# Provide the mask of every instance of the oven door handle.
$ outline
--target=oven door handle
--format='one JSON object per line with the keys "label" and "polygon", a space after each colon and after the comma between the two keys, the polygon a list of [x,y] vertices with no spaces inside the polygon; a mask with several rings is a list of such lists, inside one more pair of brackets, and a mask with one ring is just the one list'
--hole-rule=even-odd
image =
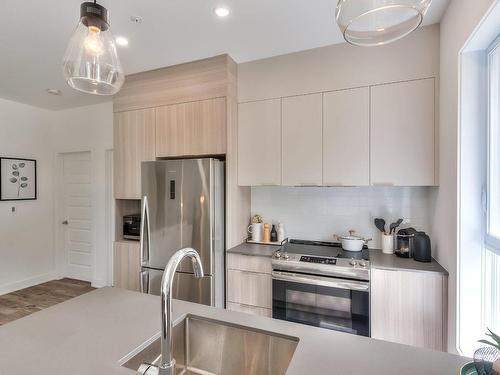
{"label": "oven door handle", "polygon": [[306,275],[286,272],[276,271],[272,271],[272,278],[273,280],[289,282],[328,287],[350,290],[363,291],[368,292],[370,288],[369,282],[366,282],[354,280],[346,280],[334,278],[310,275]]}

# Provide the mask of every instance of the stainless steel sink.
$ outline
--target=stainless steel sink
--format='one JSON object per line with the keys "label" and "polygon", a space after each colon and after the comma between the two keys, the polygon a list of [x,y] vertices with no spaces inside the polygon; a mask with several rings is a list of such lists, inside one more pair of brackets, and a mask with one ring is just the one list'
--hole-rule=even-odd
{"label": "stainless steel sink", "polygon": [[[173,338],[173,354],[176,361],[176,375],[237,375],[284,375],[292,358],[299,340],[296,338],[208,319],[195,316],[188,316],[174,327]],[[121,365],[127,368],[136,371],[142,363],[158,364],[160,353],[160,338]]]}

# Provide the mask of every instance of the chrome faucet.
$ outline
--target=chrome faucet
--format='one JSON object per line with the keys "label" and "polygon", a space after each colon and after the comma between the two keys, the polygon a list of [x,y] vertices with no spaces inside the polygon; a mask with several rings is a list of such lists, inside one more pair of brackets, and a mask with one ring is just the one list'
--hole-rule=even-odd
{"label": "chrome faucet", "polygon": [[138,370],[138,374],[143,375],[175,375],[175,360],[172,355],[172,344],[173,340],[172,335],[173,330],[172,313],[172,285],[176,270],[185,257],[189,257],[192,262],[195,277],[200,278],[204,276],[203,268],[199,254],[193,248],[184,248],[176,252],[171,258],[167,265],[163,274],[161,285],[161,358],[158,366],[150,364],[142,364]]}

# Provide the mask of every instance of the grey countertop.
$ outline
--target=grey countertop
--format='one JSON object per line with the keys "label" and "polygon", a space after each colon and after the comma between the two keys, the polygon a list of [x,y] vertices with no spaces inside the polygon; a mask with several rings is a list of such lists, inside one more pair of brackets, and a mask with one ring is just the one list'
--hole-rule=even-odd
{"label": "grey countertop", "polygon": [[[45,375],[134,374],[134,372],[120,366],[119,361],[149,340],[159,335],[160,319],[160,301],[159,297],[112,288],[103,288],[52,307],[0,327],[0,375]],[[411,347],[314,327],[178,301],[174,301],[174,317],[176,322],[191,314],[298,338],[299,342],[286,375],[327,374],[358,375],[362,374],[379,375],[458,375],[461,367],[468,359],[450,354]]]}
{"label": "grey countertop", "polygon": [[380,250],[370,250],[370,262],[372,267],[378,269],[403,270],[421,272],[433,272],[448,275],[447,270],[443,267],[433,258],[431,262],[425,263],[416,261],[412,259],[401,258],[394,255],[385,254]]}
{"label": "grey countertop", "polygon": [[239,245],[227,250],[226,253],[233,253],[252,256],[256,256],[271,257],[273,254],[280,246],[275,245],[271,245],[253,244],[244,242]]}
{"label": "grey countertop", "polygon": [[[371,267],[380,269],[403,270],[421,272],[433,272],[448,275],[448,273],[445,268],[440,265],[435,259],[428,263],[418,262],[412,259],[401,258],[394,255],[383,254],[381,250],[373,249],[369,249]],[[251,256],[256,256],[271,257],[274,251],[280,247],[278,246],[243,243],[226,251],[229,253],[233,253]]]}

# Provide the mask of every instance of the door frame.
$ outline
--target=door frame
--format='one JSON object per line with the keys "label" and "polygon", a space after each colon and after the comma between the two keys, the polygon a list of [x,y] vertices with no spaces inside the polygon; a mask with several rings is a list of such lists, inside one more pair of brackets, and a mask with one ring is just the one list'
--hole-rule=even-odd
{"label": "door frame", "polygon": [[[69,154],[82,153],[89,153],[91,164],[91,199],[94,204],[93,196],[94,174],[94,170],[92,166],[93,158],[93,151],[88,150],[79,150],[56,153],[56,168],[54,188],[54,204],[55,252],[55,275],[57,280],[67,276],[66,270],[67,260],[67,256],[65,246],[65,233],[64,228],[61,224],[64,214],[64,202],[60,199],[64,194],[64,156]],[[92,216],[91,235],[93,243],[91,257],[92,261],[91,270],[91,283],[94,285],[96,264],[96,251],[95,253],[96,240],[94,206],[92,204]]]}

